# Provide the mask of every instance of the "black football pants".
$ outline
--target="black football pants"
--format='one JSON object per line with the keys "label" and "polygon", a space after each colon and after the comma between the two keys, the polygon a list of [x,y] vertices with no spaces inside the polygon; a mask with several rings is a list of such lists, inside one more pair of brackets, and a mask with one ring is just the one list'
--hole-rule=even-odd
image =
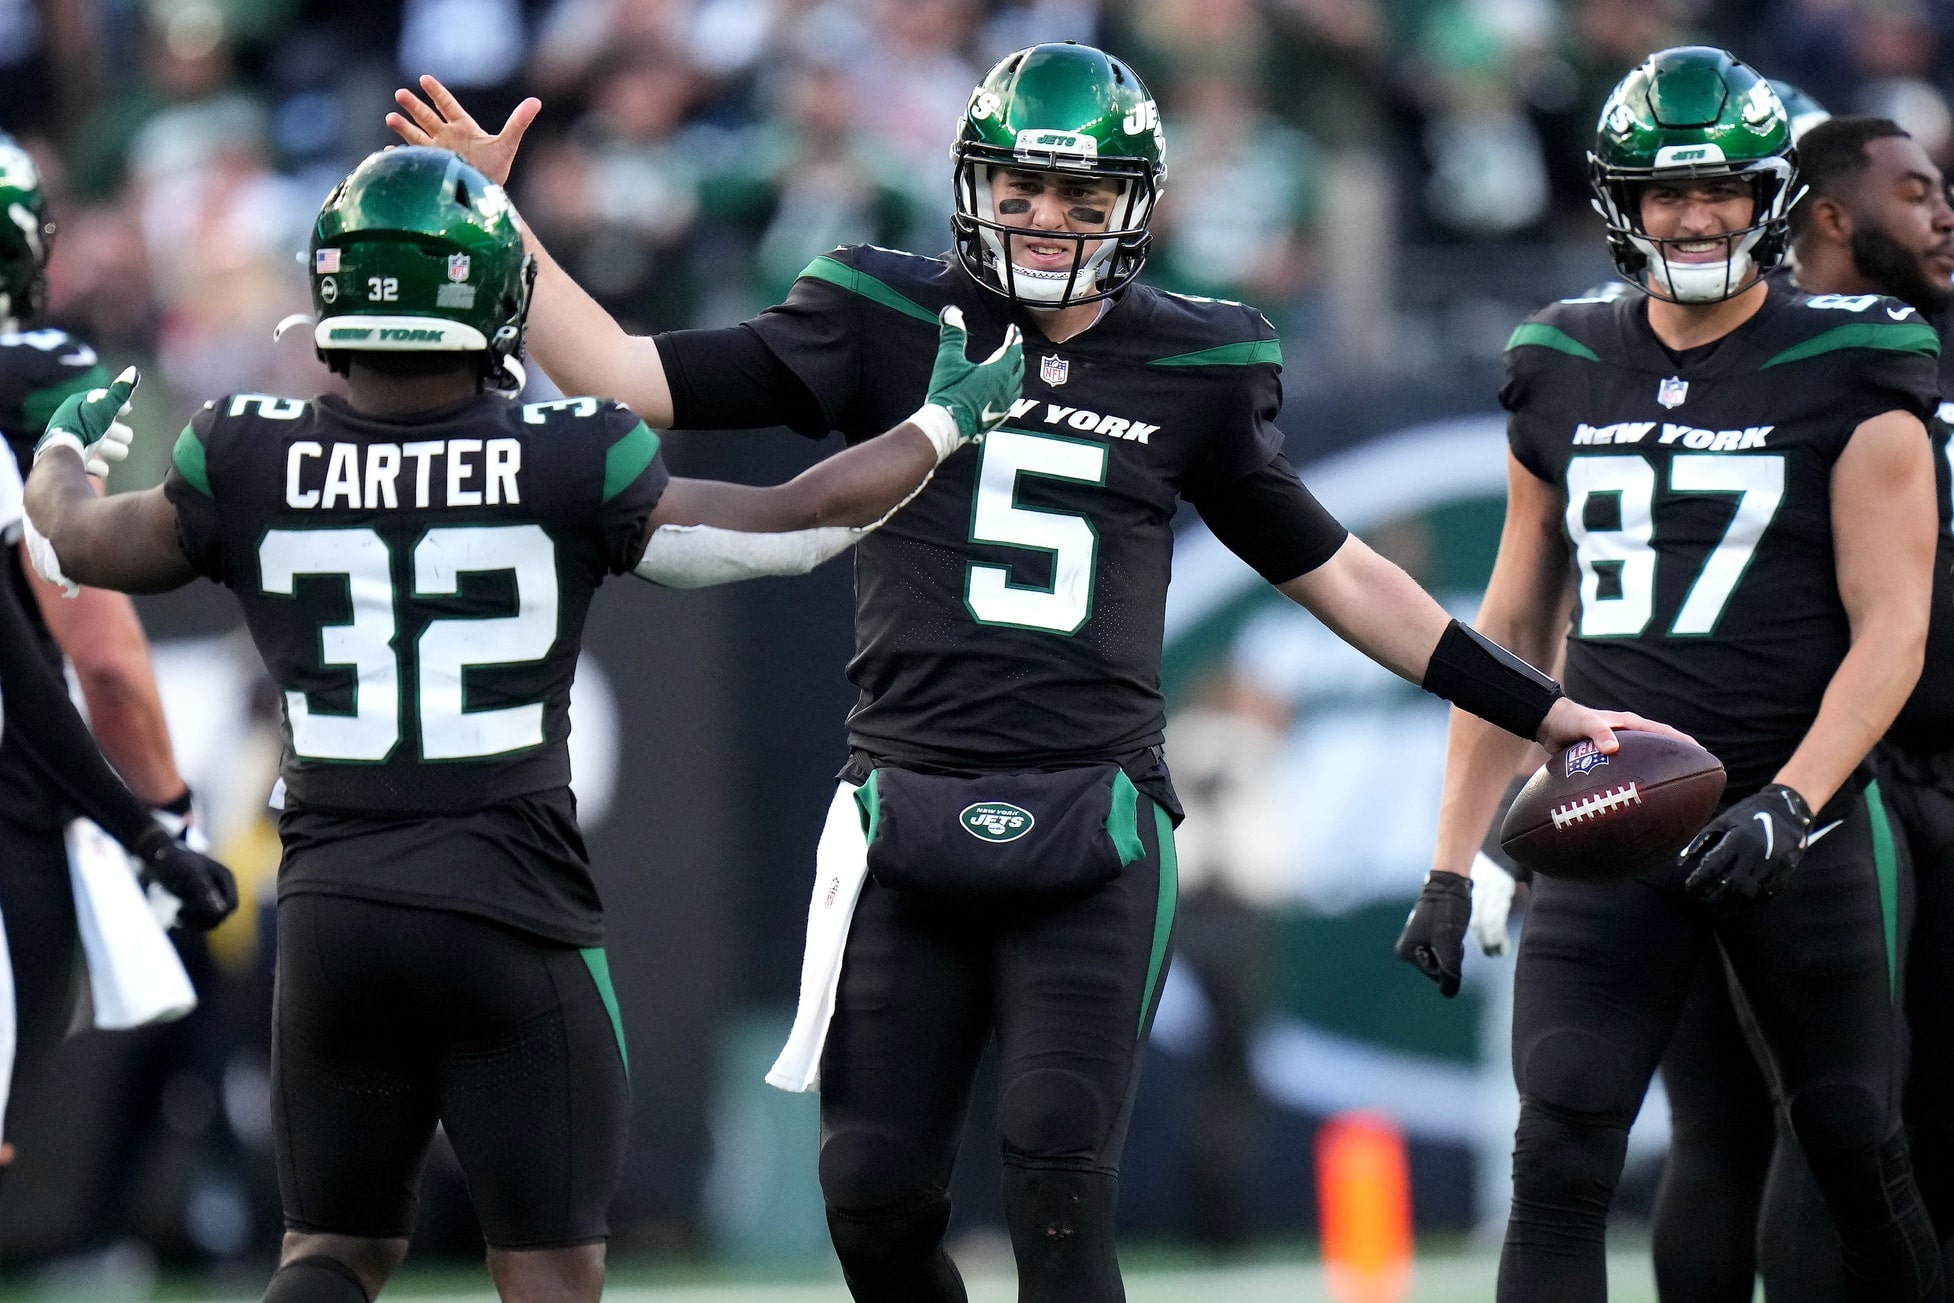
{"label": "black football pants", "polygon": [[1676,867],[1606,884],[1538,880],[1520,949],[1516,981],[1513,1054],[1522,1107],[1514,1158],[1514,1201],[1500,1268],[1499,1303],[1595,1303],[1606,1298],[1605,1225],[1632,1122],[1712,941],[1721,945],[1771,1056],[1776,1088],[1822,1190],[1844,1247],[1848,1297],[1856,1303],[1895,1303],[1942,1298],[1938,1244],[1913,1182],[1899,1110],[1906,1041],[1898,1004],[1901,877],[1894,838],[1875,785],[1863,795],[1849,790],[1822,810],[1814,831],[1824,830],[1789,885],[1774,898],[1720,922],[1687,900]]}
{"label": "black football pants", "polygon": [[499,1249],[533,1250],[600,1242],[608,1236],[607,1209],[622,1169],[628,1098],[623,1042],[601,950],[580,950],[467,914],[303,893],[280,901],[272,1075],[274,1145],[286,1224],[292,1230],[384,1238],[407,1236],[412,1228],[422,1165],[438,1122],[452,1141],[487,1243]]}
{"label": "black football pants", "polygon": [[64,834],[67,813],[15,747],[0,743],[0,918],[5,926],[15,988],[16,1048],[11,1095],[6,1110],[6,1138],[13,1141],[18,1120],[25,1118],[72,1020],[82,978],[81,953]]}
{"label": "black football pants", "polygon": [[1139,824],[1145,853],[1089,895],[1060,901],[944,899],[865,882],[850,929],[835,1009],[822,1058],[820,1175],[831,1233],[851,1294],[860,1303],[963,1303],[964,1287],[942,1244],[951,1211],[948,1190],[980,1055],[994,1033],[998,1049],[1004,1209],[1018,1265],[1020,1303],[1116,1303],[1124,1298],[1113,1238],[1118,1168],[1148,1025],[1165,971],[1175,906],[1176,873],[1170,820],[1150,798],[1142,795]]}

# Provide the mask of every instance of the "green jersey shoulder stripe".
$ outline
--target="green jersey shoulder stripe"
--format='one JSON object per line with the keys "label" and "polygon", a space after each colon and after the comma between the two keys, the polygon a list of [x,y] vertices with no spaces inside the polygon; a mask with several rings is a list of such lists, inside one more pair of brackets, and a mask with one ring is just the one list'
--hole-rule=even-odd
{"label": "green jersey shoulder stripe", "polygon": [[1842,349],[1858,348],[1920,353],[1927,356],[1939,356],[1939,336],[1932,327],[1922,322],[1887,323],[1883,322],[1857,322],[1835,327],[1778,353],[1763,363],[1761,370]]}
{"label": "green jersey shoulder stripe", "polygon": [[187,424],[179,436],[172,453],[173,464],[184,480],[205,496],[215,499],[208,477],[205,447],[192,426]]}
{"label": "green jersey shoulder stripe", "polygon": [[105,368],[98,364],[81,373],[54,385],[29,393],[22,405],[22,413],[30,428],[27,432],[37,439],[62,402],[72,395],[108,385],[110,381]]}
{"label": "green jersey shoulder stripe", "polygon": [[827,254],[814,259],[801,273],[801,277],[823,280],[921,321],[937,325],[937,316],[867,272],[850,267]]}
{"label": "green jersey shoulder stripe", "polygon": [[1278,339],[1243,341],[1153,360],[1146,365],[1157,367],[1208,366],[1246,366],[1266,363],[1280,366],[1282,362],[1281,347]]}
{"label": "green jersey shoulder stripe", "polygon": [[602,501],[608,502],[633,483],[656,458],[660,445],[660,439],[642,420],[634,428],[610,447],[606,453]]}
{"label": "green jersey shoulder stripe", "polygon": [[1548,348],[1590,361],[1601,361],[1598,353],[1558,328],[1544,323],[1526,322],[1517,327],[1507,341],[1506,350],[1529,345]]}

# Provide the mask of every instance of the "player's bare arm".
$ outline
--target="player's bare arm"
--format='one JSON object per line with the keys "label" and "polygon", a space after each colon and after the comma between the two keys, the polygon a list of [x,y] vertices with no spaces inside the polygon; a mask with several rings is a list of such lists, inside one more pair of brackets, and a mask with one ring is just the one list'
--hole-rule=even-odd
{"label": "player's bare arm", "polygon": [[1893,410],[1859,424],[1835,466],[1830,482],[1836,578],[1851,630],[1850,648],[1829,682],[1815,721],[1774,781],[1797,791],[1814,811],[1825,805],[1891,724],[1918,679],[1922,666],[1930,605],[1936,521],[1935,482],[1930,445],[1920,420],[1909,414]]}
{"label": "player's bare arm", "polygon": [[[1352,535],[1327,563],[1278,586],[1285,594],[1307,608],[1338,635],[1403,678],[1422,684],[1431,684],[1435,662],[1447,654],[1441,649],[1455,622],[1449,614],[1404,571]],[[1665,726],[1629,713],[1595,711],[1559,696],[1546,710],[1531,738],[1552,750],[1586,738],[1609,753],[1615,749],[1614,728],[1639,728],[1682,736]],[[1488,723],[1483,727],[1507,735],[1512,747],[1495,770],[1497,793],[1503,789],[1529,738]],[[1539,638],[1535,654],[1544,660],[1551,657],[1551,641]]]}
{"label": "player's bare arm", "polygon": [[81,588],[69,599],[58,587],[34,576],[29,581],[45,622],[74,669],[88,712],[91,728],[104,753],[136,794],[154,806],[174,801],[184,794],[187,785],[177,767],[150,659],[149,643],[133,605],[126,596],[97,588]]}
{"label": "player's bare arm", "polygon": [[640,576],[669,586],[696,587],[760,576],[801,574],[855,544],[925,487],[944,458],[1003,422],[1024,386],[1022,348],[1016,326],[1009,328],[997,349],[980,363],[966,356],[967,334],[961,309],[951,306],[941,314],[939,346],[926,401],[910,418],[878,436],[821,462],[785,484],[764,488],[704,480],[673,479],[647,521],[644,548],[635,568]]}
{"label": "player's bare arm", "polygon": [[27,486],[27,514],[32,527],[29,552],[37,573],[52,583],[70,582],[127,593],[161,592],[178,587],[196,576],[178,541],[175,509],[160,489],[98,497],[83,461],[97,456],[103,445],[117,442],[118,419],[138,381],[133,367],[108,388],[70,396],[55,413],[39,446]]}
{"label": "player's bare arm", "polygon": [[[1530,473],[1509,451],[1507,511],[1495,564],[1475,623],[1484,633],[1535,665],[1557,667],[1563,657],[1565,631],[1573,598],[1569,554],[1561,522],[1565,507],[1563,490]],[[1522,741],[1466,712],[1452,712],[1433,866],[1436,871],[1468,874],[1513,773],[1521,766],[1528,750]]]}
{"label": "player's bare arm", "polygon": [[[525,223],[525,248],[537,258],[538,270],[527,323],[527,344],[533,357],[564,393],[608,394],[630,406],[655,427],[669,426],[673,419],[672,396],[655,340],[629,334],[564,271]],[[513,110],[500,132],[490,134],[471,117],[449,90],[430,74],[419,78],[426,101],[404,87],[394,94],[403,112],[389,113],[385,122],[409,144],[452,149],[499,184],[505,185],[522,138],[542,107],[540,100],[527,98]]]}

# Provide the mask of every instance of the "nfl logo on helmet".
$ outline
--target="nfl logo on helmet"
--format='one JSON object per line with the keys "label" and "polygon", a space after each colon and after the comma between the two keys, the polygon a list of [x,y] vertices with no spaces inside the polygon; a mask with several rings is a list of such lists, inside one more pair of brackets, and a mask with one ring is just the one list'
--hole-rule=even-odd
{"label": "nfl logo on helmet", "polygon": [[1070,366],[1067,360],[1055,355],[1047,355],[1040,358],[1040,378],[1048,386],[1057,387],[1066,383]]}
{"label": "nfl logo on helmet", "polygon": [[450,254],[447,260],[447,274],[450,282],[458,283],[467,281],[470,271],[470,255],[463,253]]}

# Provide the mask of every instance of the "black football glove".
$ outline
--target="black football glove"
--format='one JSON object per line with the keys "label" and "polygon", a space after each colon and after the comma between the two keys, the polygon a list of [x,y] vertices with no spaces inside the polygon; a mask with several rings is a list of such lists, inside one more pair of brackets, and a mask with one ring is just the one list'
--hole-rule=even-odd
{"label": "black football glove", "polygon": [[1729,914],[1772,896],[1790,879],[1804,853],[1814,815],[1799,792],[1780,784],[1769,784],[1750,797],[1736,803],[1708,823],[1682,852],[1686,892],[1693,900],[1718,913]]}
{"label": "black football glove", "polygon": [[237,909],[238,897],[234,878],[223,864],[182,844],[160,824],[143,836],[131,850],[145,884],[154,883],[178,899],[180,907],[176,922],[195,931],[209,931]]}
{"label": "black football glove", "polygon": [[1460,987],[1466,931],[1471,912],[1471,880],[1457,873],[1434,871],[1429,875],[1394,948],[1397,956],[1413,965],[1438,984],[1442,997],[1455,997]]}

